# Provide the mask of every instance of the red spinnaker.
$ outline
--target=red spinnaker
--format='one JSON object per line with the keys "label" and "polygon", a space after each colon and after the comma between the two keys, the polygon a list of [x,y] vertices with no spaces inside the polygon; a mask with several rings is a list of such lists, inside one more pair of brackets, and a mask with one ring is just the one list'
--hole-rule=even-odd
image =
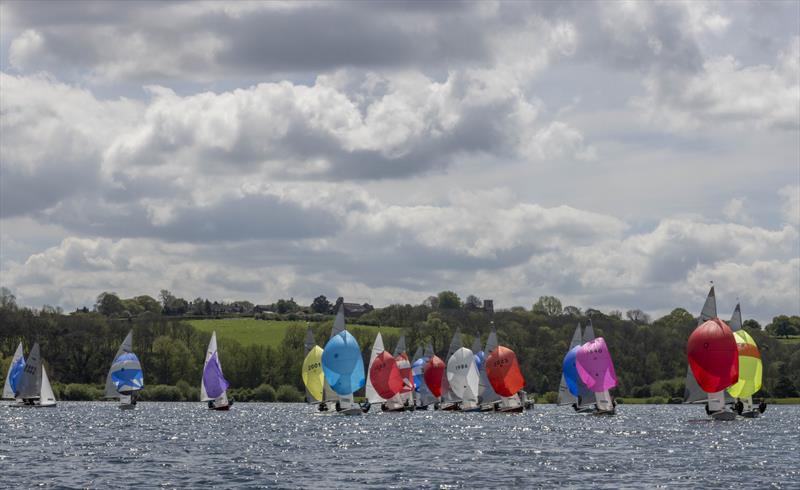
{"label": "red spinnaker", "polygon": [[738,381],[739,371],[738,350],[734,334],[726,323],[717,317],[698,326],[689,337],[687,348],[689,364],[693,374],[700,387],[707,393],[722,391]]}
{"label": "red spinnaker", "polygon": [[372,364],[369,374],[371,382],[378,395],[385,399],[391,398],[399,392],[403,387],[403,381],[395,359],[390,353],[384,351],[376,357]]}
{"label": "red spinnaker", "polygon": [[397,364],[403,385],[399,393],[406,393],[414,391],[414,383],[411,363],[408,358],[407,354],[404,352],[394,357]]}
{"label": "red spinnaker", "polygon": [[515,353],[510,349],[503,346],[499,346],[491,352],[486,361],[486,372],[493,389],[500,395],[506,397],[513,396],[523,388],[525,382],[518,363]]}
{"label": "red spinnaker", "polygon": [[442,380],[446,367],[444,362],[437,356],[433,355],[424,366],[423,375],[426,384],[428,388],[435,397],[440,397],[442,394]]}

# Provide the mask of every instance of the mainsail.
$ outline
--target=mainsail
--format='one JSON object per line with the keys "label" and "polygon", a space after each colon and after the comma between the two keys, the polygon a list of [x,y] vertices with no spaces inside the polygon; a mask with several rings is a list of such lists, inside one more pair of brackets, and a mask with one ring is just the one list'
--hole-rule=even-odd
{"label": "mainsail", "polygon": [[18,391],[22,374],[26,365],[23,350],[22,342],[20,342],[10,363],[5,381],[2,398],[7,399],[11,399],[15,398]]}
{"label": "mainsail", "polygon": [[35,343],[27,359],[20,382],[18,397],[25,400],[39,399],[41,395],[43,374],[42,376],[42,360],[40,354],[40,348],[38,343]]}
{"label": "mainsail", "polygon": [[[578,389],[578,406],[587,406],[596,402],[596,394],[592,391],[581,381],[579,376]],[[593,330],[593,326],[590,318],[589,325],[584,330],[582,338],[582,343],[585,344],[595,339],[595,335]]]}
{"label": "mainsail", "polygon": [[41,393],[39,403],[40,406],[51,406],[56,404],[55,396],[54,395],[49,379],[47,375],[46,369],[42,364],[41,389]]}
{"label": "mainsail", "polygon": [[393,403],[401,405],[412,404],[413,400],[414,382],[412,368],[406,351],[405,340],[405,336],[402,334],[395,348],[394,355],[395,359],[402,381],[402,386],[399,392],[393,398]]}
{"label": "mainsail", "polygon": [[[566,356],[562,364],[562,375],[559,387],[558,398],[558,405],[570,405],[577,402],[578,390],[577,383],[569,384],[565,373],[568,366],[574,366],[574,362],[570,361],[568,364]],[[581,327],[580,323],[576,328],[573,335],[567,355],[575,348],[581,345]],[[569,379],[573,380],[577,380],[577,371],[574,372],[575,376]]]}
{"label": "mainsail", "polygon": [[220,407],[228,405],[226,392],[229,387],[229,383],[224,376],[222,370],[217,347],[216,334],[214,330],[207,349],[207,350],[201,382],[201,401],[206,401],[215,400],[214,406]]}

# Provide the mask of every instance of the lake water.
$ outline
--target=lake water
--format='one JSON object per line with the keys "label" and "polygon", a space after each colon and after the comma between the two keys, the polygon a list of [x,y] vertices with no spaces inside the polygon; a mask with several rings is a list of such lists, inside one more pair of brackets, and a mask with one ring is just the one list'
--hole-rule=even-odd
{"label": "lake water", "polygon": [[706,421],[702,406],[618,406],[618,416],[605,418],[574,414],[566,407],[540,405],[523,414],[423,412],[391,414],[379,413],[358,417],[316,415],[309,407],[297,404],[236,404],[230,412],[207,411],[201,403],[140,403],[135,411],[119,411],[114,403],[61,402],[57,408],[39,409],[0,408],[0,487],[104,488],[118,486],[159,487],[384,488],[568,487],[607,488],[670,486],[717,488],[740,486],[752,488],[800,488],[800,406],[770,406],[762,419],[727,422]]}

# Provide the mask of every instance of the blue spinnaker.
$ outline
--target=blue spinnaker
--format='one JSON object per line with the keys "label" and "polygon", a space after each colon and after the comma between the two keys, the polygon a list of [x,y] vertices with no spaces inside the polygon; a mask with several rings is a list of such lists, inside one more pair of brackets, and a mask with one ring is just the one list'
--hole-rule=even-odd
{"label": "blue spinnaker", "polygon": [[484,351],[480,351],[474,354],[475,358],[476,367],[479,373],[481,369],[485,359],[485,355]]}
{"label": "blue spinnaker", "polygon": [[429,357],[424,357],[416,360],[412,365],[413,380],[416,392],[420,392],[420,388],[424,385],[424,380],[423,371],[425,363],[428,361]]}
{"label": "blue spinnaker", "polygon": [[10,368],[9,382],[11,389],[14,393],[18,393],[18,385],[25,367],[25,361],[24,357],[20,357]]}
{"label": "blue spinnaker", "polygon": [[566,355],[563,361],[563,373],[568,389],[573,396],[579,396],[579,377],[576,365],[576,358],[578,350],[582,347],[579,345],[572,348]]}
{"label": "blue spinnaker", "polygon": [[325,378],[331,388],[339,395],[349,395],[366,385],[365,370],[360,348],[355,338],[345,330],[333,336],[327,343],[322,353],[322,366]]}
{"label": "blue spinnaker", "polygon": [[130,352],[125,352],[117,357],[112,365],[111,372],[112,380],[118,393],[128,393],[140,390],[144,387],[141,365],[136,355]]}

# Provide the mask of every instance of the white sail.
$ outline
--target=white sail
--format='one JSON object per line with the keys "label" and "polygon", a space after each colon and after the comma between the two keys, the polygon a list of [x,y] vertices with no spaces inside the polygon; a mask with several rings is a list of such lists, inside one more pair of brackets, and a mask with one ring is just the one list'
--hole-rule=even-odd
{"label": "white sail", "polygon": [[376,358],[385,350],[380,332],[377,335],[372,347],[366,379],[365,396],[370,403],[382,403],[387,400],[383,398],[376,392],[370,378],[371,369]]}
{"label": "white sail", "polygon": [[[104,398],[118,398],[121,396],[117,391],[116,386],[112,379],[112,369],[110,368],[107,375]],[[112,360],[112,367],[114,361],[125,352],[132,352],[132,329],[127,335],[118,349]]]}
{"label": "white sail", "polygon": [[700,319],[700,323],[710,320],[717,317],[717,310],[715,296],[714,286],[712,285],[708,294],[705,302],[701,311]]}
{"label": "white sail", "polygon": [[21,359],[24,364],[23,349],[22,342],[20,342],[11,361],[9,365],[7,374],[2,395],[2,399],[14,399],[15,395],[14,391],[11,385],[11,379],[12,369]]}
{"label": "white sail", "polygon": [[213,330],[212,335],[207,348],[207,351],[204,362],[203,372],[201,372],[201,401],[207,402],[213,399],[207,394],[203,377],[203,373],[205,372],[205,368],[207,364],[215,352],[217,352],[217,347],[216,332]]}
{"label": "white sail", "polygon": [[38,343],[35,343],[28,357],[20,382],[19,397],[28,400],[36,399],[40,398],[42,382],[42,363],[40,355],[40,348]]}
{"label": "white sail", "polygon": [[740,304],[738,302],[730,320],[729,325],[732,331],[737,331],[742,329],[742,320]]}
{"label": "white sail", "polygon": [[[564,374],[562,372],[557,401],[558,405],[570,405],[577,402],[577,398],[569,391]],[[578,324],[574,332],[569,348],[569,350],[581,344],[582,333],[580,324]]]}
{"label": "white sail", "polygon": [[725,409],[726,400],[724,394],[725,396],[725,390],[708,394],[708,410],[711,412],[715,412],[720,411]]}
{"label": "white sail", "polygon": [[42,366],[41,390],[40,395],[40,406],[51,406],[56,404],[56,400],[44,366]]}
{"label": "white sail", "polygon": [[477,403],[477,395],[479,387],[479,377],[474,360],[474,355],[472,351],[464,347],[460,347],[448,360],[446,373],[450,389],[458,401],[467,401]]}
{"label": "white sail", "polygon": [[597,409],[601,411],[610,411],[614,409],[613,401],[610,394],[608,390],[596,393],[596,401]]}
{"label": "white sail", "polygon": [[493,403],[501,399],[501,396],[496,393],[489,380],[486,368],[487,361],[492,351],[498,347],[496,330],[493,327],[487,339],[487,342],[484,351],[484,358],[479,375],[479,382],[478,399],[481,404],[488,404]]}

